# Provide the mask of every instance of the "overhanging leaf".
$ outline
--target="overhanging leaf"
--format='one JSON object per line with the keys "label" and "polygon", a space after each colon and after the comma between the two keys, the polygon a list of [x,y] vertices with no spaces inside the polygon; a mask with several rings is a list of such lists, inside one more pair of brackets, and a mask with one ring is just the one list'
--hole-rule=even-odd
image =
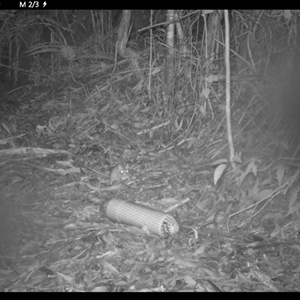
{"label": "overhanging leaf", "polygon": [[205,97],[203,98],[208,99],[209,96],[211,91],[208,87],[204,88],[203,87],[201,94]]}
{"label": "overhanging leaf", "polygon": [[223,164],[219,165],[215,170],[214,175],[214,184],[215,186],[223,174],[227,166],[227,164]]}

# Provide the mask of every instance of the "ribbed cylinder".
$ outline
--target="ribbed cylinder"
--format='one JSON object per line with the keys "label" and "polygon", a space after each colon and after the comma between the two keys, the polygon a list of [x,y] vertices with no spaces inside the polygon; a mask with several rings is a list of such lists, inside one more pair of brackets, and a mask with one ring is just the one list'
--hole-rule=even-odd
{"label": "ribbed cylinder", "polygon": [[177,222],[174,217],[168,214],[158,211],[152,209],[144,206],[131,203],[124,200],[117,199],[113,199],[104,203],[103,208],[104,212],[108,218],[114,221],[127,224],[136,226],[140,228],[146,227],[150,232],[166,238],[171,235],[176,234],[179,230],[179,226]]}

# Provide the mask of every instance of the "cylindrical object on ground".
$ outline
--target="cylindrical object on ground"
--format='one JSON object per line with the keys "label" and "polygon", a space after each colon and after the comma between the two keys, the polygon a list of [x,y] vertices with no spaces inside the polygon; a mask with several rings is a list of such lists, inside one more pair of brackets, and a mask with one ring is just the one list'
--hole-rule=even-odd
{"label": "cylindrical object on ground", "polygon": [[109,219],[122,223],[124,223],[142,228],[145,226],[150,232],[166,238],[178,232],[180,227],[174,217],[169,214],[163,212],[157,211],[147,207],[128,202],[124,200],[116,199],[112,199],[103,204],[103,208],[104,212]]}

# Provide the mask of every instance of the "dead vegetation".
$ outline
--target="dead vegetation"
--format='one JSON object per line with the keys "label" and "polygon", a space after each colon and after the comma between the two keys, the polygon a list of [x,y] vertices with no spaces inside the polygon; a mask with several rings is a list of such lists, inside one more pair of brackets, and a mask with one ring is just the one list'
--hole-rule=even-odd
{"label": "dead vegetation", "polygon": [[[122,57],[116,55],[117,28],[121,17],[116,12],[104,11],[49,11],[43,15],[20,12],[1,11],[1,17],[9,23],[21,22],[15,29],[3,27],[4,34],[0,36],[2,55],[6,55],[0,71],[6,76],[1,88],[0,116],[0,291],[278,291],[299,290],[300,222],[299,174],[300,170],[299,111],[299,64],[297,11],[232,11],[231,16],[231,110],[236,169],[230,167],[225,117],[225,86],[223,22],[214,11],[188,11],[176,12],[186,40],[175,43],[171,78],[167,90],[164,79],[164,12],[152,12],[152,28],[148,23],[150,11],[133,12],[131,30],[126,46],[131,52],[122,49]],[[159,224],[162,234],[155,234],[145,226],[131,226],[125,222],[115,223],[106,216],[105,205],[112,199],[120,199],[173,216],[179,226],[178,233],[166,220]],[[129,179],[112,187],[109,183],[109,170],[120,162],[129,163]],[[55,34],[54,42],[48,38],[49,32]],[[21,70],[27,73],[25,82]],[[37,27],[30,27],[33,21]]]}

